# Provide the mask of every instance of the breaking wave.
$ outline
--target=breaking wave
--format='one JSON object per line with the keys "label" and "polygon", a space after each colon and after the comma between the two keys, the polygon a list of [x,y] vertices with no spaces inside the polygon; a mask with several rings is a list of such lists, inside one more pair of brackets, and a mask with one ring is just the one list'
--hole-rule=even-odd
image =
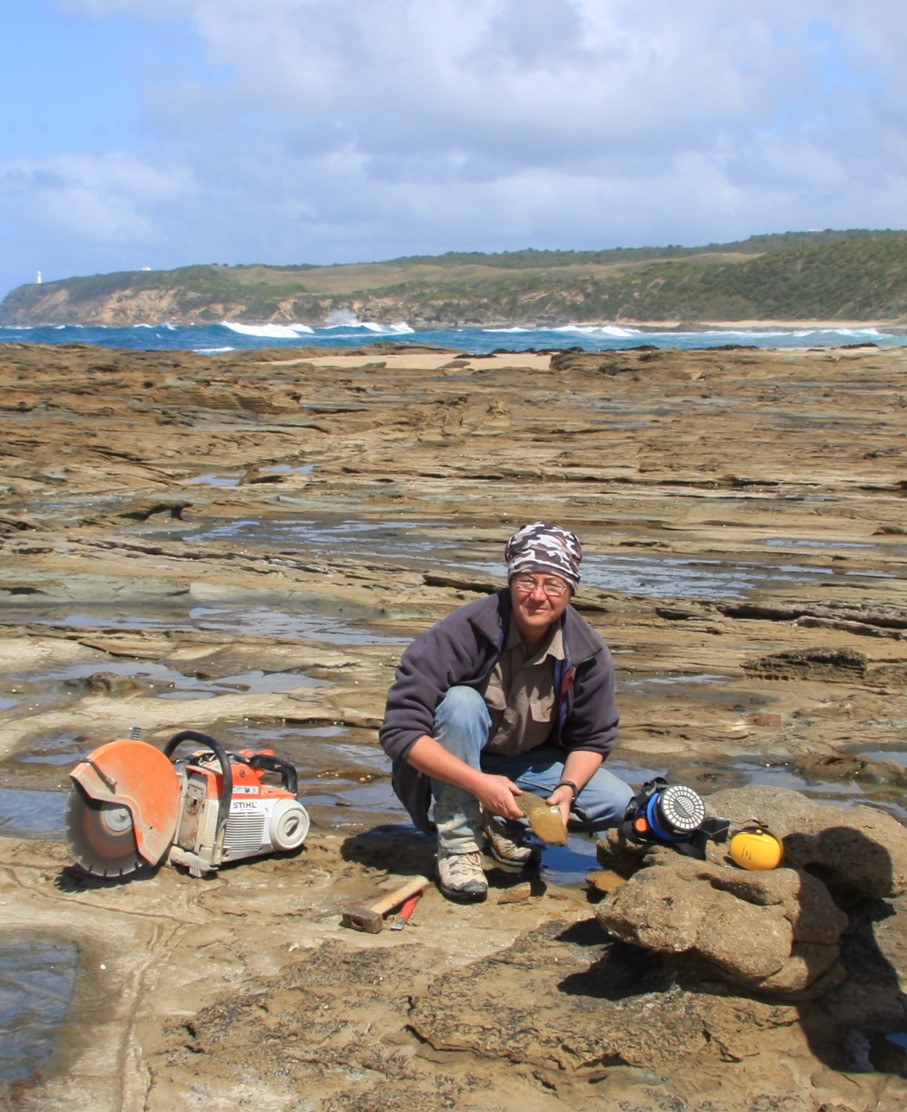
{"label": "breaking wave", "polygon": [[498,351],[550,351],[576,348],[589,351],[613,351],[645,346],[667,349],[695,350],[729,346],[747,346],[766,349],[851,346],[864,344],[887,348],[907,346],[907,332],[886,332],[872,326],[861,327],[787,328],[773,325],[695,331],[629,327],[616,323],[593,325],[570,323],[540,327],[510,326],[416,330],[406,321],[387,323],[360,320],[350,311],[332,314],[319,328],[299,323],[281,324],[270,323],[250,324],[230,321],[185,327],[167,322],[120,327],[77,325],[0,328],[0,342],[29,342],[49,344],[79,343],[138,350],[187,350],[208,354],[270,346],[287,347],[342,347],[354,349],[381,339],[449,348],[478,356]]}
{"label": "breaking wave", "polygon": [[310,327],[302,324],[291,324],[287,325],[273,324],[247,325],[233,322],[223,321],[222,326],[241,335],[280,340],[293,339],[304,334],[312,334],[314,330]]}

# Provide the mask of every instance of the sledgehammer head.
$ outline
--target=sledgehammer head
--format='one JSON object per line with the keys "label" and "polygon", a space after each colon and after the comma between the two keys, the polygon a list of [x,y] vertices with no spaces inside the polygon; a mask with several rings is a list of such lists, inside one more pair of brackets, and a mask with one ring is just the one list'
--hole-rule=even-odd
{"label": "sledgehammer head", "polygon": [[342,911],[341,925],[369,933],[378,933],[384,928],[384,915],[398,907],[411,896],[423,892],[431,883],[428,878],[417,876],[386,896],[372,904],[354,903]]}
{"label": "sledgehammer head", "polygon": [[384,912],[374,910],[372,907],[360,903],[351,905],[342,911],[341,925],[369,933],[378,933],[384,928]]}

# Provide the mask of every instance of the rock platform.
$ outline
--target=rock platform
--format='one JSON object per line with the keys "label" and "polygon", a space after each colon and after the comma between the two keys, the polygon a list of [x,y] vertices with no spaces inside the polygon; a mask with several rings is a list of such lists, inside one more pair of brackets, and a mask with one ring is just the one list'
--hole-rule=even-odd
{"label": "rock platform", "polygon": [[[74,994],[50,1058],[5,1088],[14,1109],[308,1108],[322,1110],[661,1110],[676,1112],[893,1112],[907,1101],[903,986],[907,965],[901,836],[905,818],[907,478],[907,351],[871,349],[464,353],[383,343],[357,352],[283,348],[209,355],[9,344],[0,347],[0,796],[11,800],[0,836],[0,894],[6,939],[72,939],[81,949]],[[614,767],[635,783],[662,771],[724,808],[763,788],[762,806],[793,840],[786,865],[762,881],[734,872],[745,903],[772,905],[769,927],[735,920],[734,935],[695,924],[705,888],[721,928],[723,892],[711,872],[671,851],[611,891],[558,881],[550,868],[529,879],[491,870],[488,902],[461,908],[428,891],[405,930],[366,936],[340,926],[341,909],[432,865],[432,848],[394,804],[376,734],[395,664],[406,642],[455,607],[500,584],[504,541],[520,523],[551,518],[576,530],[587,553],[577,607],[610,644],[618,670],[622,725]],[[154,744],[187,727],[212,734],[231,748],[268,743],[295,762],[313,827],[301,853],[237,864],[204,881],[167,866],[150,879],[115,885],[73,873],[56,809],[77,756],[135,726]],[[866,809],[881,819],[861,826],[865,855],[829,846],[827,812]],[[674,949],[641,935],[669,895],[687,928]],[[827,885],[830,867],[872,877],[886,848],[891,876],[853,899],[852,884]],[[18,810],[25,795],[47,813],[24,830]],[[810,919],[796,922],[802,887],[816,884]],[[767,958],[762,932],[787,946],[785,961]]]}

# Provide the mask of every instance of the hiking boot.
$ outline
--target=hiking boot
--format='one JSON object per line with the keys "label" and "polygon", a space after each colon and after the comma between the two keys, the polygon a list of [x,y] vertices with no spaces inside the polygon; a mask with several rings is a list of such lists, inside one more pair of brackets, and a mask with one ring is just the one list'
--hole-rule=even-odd
{"label": "hiking boot", "polygon": [[462,853],[451,853],[443,848],[439,848],[437,859],[437,868],[440,891],[450,899],[464,902],[483,901],[487,894],[487,882],[481,863],[481,854],[477,851]]}
{"label": "hiking boot", "polygon": [[489,853],[500,864],[515,869],[519,869],[538,866],[541,858],[540,850],[536,847],[524,844],[526,831],[522,824],[502,819],[486,813],[483,817],[483,829],[487,839]]}

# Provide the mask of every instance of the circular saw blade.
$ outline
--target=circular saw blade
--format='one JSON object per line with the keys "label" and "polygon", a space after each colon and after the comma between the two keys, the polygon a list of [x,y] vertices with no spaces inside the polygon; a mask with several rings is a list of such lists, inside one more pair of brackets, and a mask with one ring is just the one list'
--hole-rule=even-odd
{"label": "circular saw blade", "polygon": [[120,803],[99,801],[91,798],[79,784],[74,784],[69,796],[65,812],[65,823],[69,846],[75,861],[90,874],[103,877],[122,877],[132,874],[143,866],[144,862],[138,851],[130,809]]}

